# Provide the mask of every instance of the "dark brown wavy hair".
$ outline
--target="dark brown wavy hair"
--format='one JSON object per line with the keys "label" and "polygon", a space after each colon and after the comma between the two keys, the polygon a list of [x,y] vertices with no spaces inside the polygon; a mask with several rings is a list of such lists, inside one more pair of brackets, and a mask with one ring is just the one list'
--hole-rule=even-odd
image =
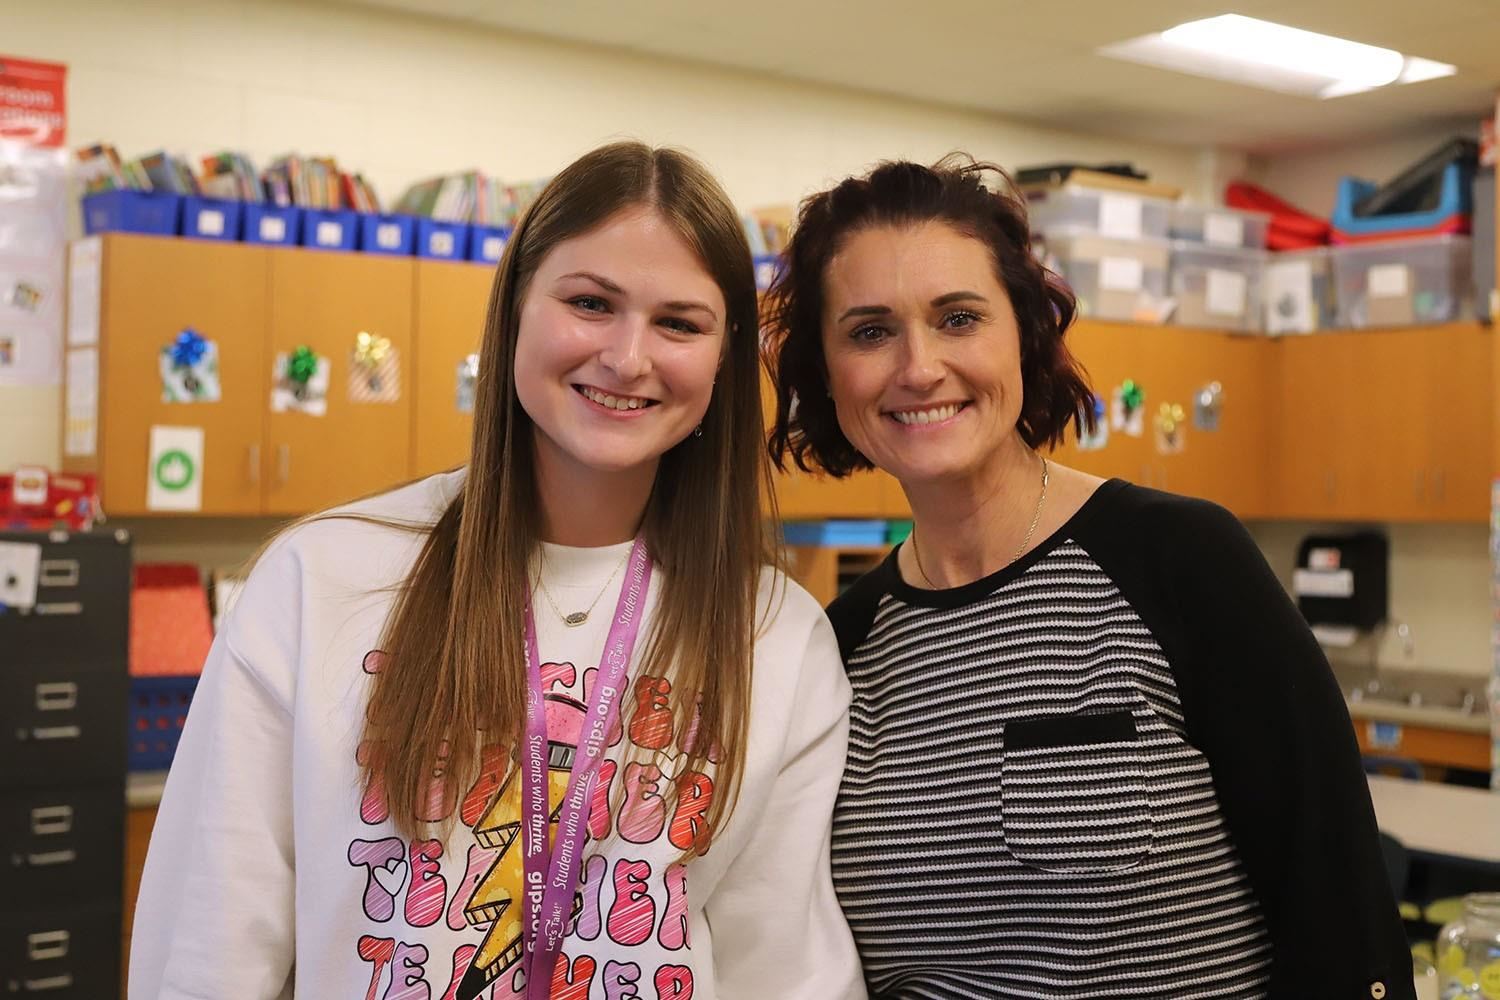
{"label": "dark brown wavy hair", "polygon": [[804,201],[786,251],[786,266],[763,300],[763,355],[776,389],[776,418],[767,447],[776,466],[786,470],[788,458],[804,471],[821,470],[838,478],[873,466],[842,433],[830,395],[821,335],[825,276],[829,263],[855,233],[877,226],[905,227],[940,221],[987,246],[1012,305],[1019,330],[1023,402],[1016,428],[1029,447],[1057,446],[1071,421],[1081,430],[1094,428],[1094,399],[1083,369],[1063,340],[1077,313],[1075,297],[1059,276],[1045,268],[1033,255],[1025,202],[1006,173],[998,167],[955,152],[930,167],[909,161],[885,161],[863,176],[850,178]]}

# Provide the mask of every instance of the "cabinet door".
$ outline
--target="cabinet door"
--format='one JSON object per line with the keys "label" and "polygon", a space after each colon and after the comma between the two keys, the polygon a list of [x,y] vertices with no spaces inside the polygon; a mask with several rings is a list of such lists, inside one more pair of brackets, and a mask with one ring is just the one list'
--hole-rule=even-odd
{"label": "cabinet door", "polygon": [[[1219,502],[1242,518],[1265,517],[1269,498],[1271,419],[1276,401],[1272,398],[1271,351],[1276,345],[1266,338],[1170,327],[1147,331],[1152,344],[1152,376],[1159,392],[1147,415],[1148,433],[1155,450],[1155,417],[1162,402],[1182,406],[1186,420],[1182,451],[1157,456],[1162,487],[1177,493]],[[1217,429],[1210,430],[1197,426],[1194,418],[1196,397],[1214,381],[1220,384]]]}
{"label": "cabinet door", "polygon": [[[262,446],[269,363],[267,359],[269,252],[259,247],[182,239],[113,235],[105,237],[100,343],[99,467],[103,506],[110,515],[146,515],[151,426],[191,426],[203,429],[201,514],[252,515],[262,513]],[[164,402],[160,354],[188,327],[217,347],[219,401]]]}
{"label": "cabinet door", "polygon": [[1487,522],[1490,516],[1492,476],[1500,467],[1493,467],[1487,462],[1496,438],[1494,425],[1493,332],[1479,325],[1459,325],[1431,331],[1423,351],[1426,385],[1424,405],[1428,415],[1428,519],[1443,521]]}
{"label": "cabinet door", "polygon": [[[412,340],[414,261],[410,259],[308,250],[282,250],[272,255],[270,357],[292,353],[298,346],[307,346],[327,362],[326,413],[315,415],[295,409],[269,413],[266,462],[268,513],[295,514],[317,510],[391,487],[410,478]],[[378,402],[355,401],[353,387],[355,338],[361,331],[389,339],[401,368],[395,400]]]}
{"label": "cabinet door", "polygon": [[[771,487],[774,491],[780,516],[786,520],[804,519],[910,517],[899,486],[892,477],[878,470],[859,472],[841,479],[801,472],[793,466],[788,472],[772,471]],[[775,395],[763,369],[761,388],[763,417],[769,430],[775,415]]]}
{"label": "cabinet door", "polygon": [[[1159,403],[1159,389],[1153,377],[1155,353],[1150,342],[1158,330],[1136,325],[1087,321],[1075,325],[1065,337],[1069,347],[1084,367],[1091,389],[1106,405],[1105,422],[1111,419],[1114,390],[1128,378],[1143,387],[1148,418],[1151,407]],[[1151,482],[1154,453],[1151,449],[1149,419],[1144,419],[1144,433],[1137,438],[1111,426],[1106,447],[1086,452],[1077,448],[1076,432],[1070,424],[1065,443],[1053,456],[1058,462],[1104,478],[1118,477],[1144,485],[1162,485]]]}
{"label": "cabinet door", "polygon": [[412,377],[414,418],[412,457],[413,475],[424,476],[465,464],[468,460],[473,414],[458,407],[459,369],[467,356],[480,350],[494,268],[471,264],[419,259],[416,264],[416,302],[415,371]]}
{"label": "cabinet door", "polygon": [[1359,415],[1351,412],[1350,401],[1357,398],[1352,367],[1355,343],[1349,334],[1331,333],[1280,339],[1273,371],[1277,383],[1273,446],[1271,456],[1273,490],[1268,506],[1273,517],[1316,520],[1344,516],[1337,501],[1349,484],[1340,482],[1339,466]]}

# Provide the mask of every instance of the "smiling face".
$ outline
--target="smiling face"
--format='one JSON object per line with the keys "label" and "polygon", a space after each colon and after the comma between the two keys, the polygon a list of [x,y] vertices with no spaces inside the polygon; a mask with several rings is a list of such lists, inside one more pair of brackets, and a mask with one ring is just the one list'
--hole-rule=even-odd
{"label": "smiling face", "polygon": [[976,474],[1019,439],[1015,430],[1022,406],[1020,339],[1014,312],[987,246],[939,221],[901,227],[877,226],[854,233],[825,269],[822,335],[829,387],[842,431],[859,452],[907,486]]}
{"label": "smiling face", "polygon": [[520,312],[514,370],[517,397],[535,425],[537,461],[606,473],[653,472],[659,457],[694,431],[708,408],[724,344],[726,307],[722,292],[692,249],[666,220],[648,206],[621,211],[595,229],[559,244],[545,257],[529,283]]}

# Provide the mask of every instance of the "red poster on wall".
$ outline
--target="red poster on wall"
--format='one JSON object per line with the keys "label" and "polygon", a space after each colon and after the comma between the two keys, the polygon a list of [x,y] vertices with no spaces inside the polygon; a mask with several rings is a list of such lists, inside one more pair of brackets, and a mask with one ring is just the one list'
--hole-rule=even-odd
{"label": "red poster on wall", "polygon": [[47,147],[62,147],[65,141],[65,87],[66,65],[35,61],[0,55],[0,139],[16,141]]}

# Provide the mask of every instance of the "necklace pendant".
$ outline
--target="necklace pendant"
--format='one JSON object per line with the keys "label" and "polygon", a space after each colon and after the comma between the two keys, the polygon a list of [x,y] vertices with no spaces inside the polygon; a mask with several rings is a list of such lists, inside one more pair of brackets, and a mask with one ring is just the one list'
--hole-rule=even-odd
{"label": "necklace pendant", "polygon": [[563,620],[565,624],[571,627],[576,627],[585,623],[588,617],[588,613],[583,611],[578,611],[565,616]]}

